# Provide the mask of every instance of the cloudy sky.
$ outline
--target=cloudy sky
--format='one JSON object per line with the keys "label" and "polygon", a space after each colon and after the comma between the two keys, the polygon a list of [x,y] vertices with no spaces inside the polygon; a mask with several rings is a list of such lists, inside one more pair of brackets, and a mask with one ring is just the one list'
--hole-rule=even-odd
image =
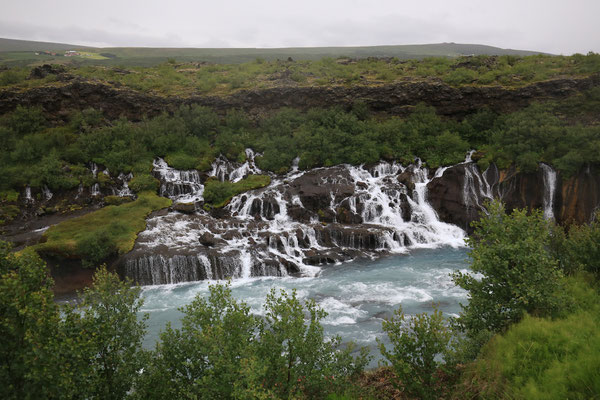
{"label": "cloudy sky", "polygon": [[308,46],[349,46],[451,42],[487,44],[501,47],[542,51],[562,54],[600,52],[600,0],[341,0],[141,0],[0,0],[0,37],[58,42],[95,46],[203,47],[275,47]]}

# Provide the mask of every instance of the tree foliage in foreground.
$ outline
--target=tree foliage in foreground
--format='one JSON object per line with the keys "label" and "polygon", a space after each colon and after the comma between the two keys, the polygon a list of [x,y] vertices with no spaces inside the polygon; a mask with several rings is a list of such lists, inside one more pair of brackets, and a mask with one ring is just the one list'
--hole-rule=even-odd
{"label": "tree foliage in foreground", "polygon": [[436,307],[431,314],[424,313],[409,317],[405,316],[401,307],[394,312],[393,317],[382,324],[382,329],[387,335],[392,345],[392,349],[387,349],[384,343],[378,340],[380,352],[391,364],[397,380],[395,384],[409,396],[421,399],[434,399],[439,397],[441,390],[439,383],[439,369],[442,363],[438,357],[445,351],[451,338],[451,332],[441,312]]}
{"label": "tree foliage in foreground", "polygon": [[196,398],[221,399],[324,398],[327,394],[345,390],[351,383],[351,378],[362,372],[369,359],[364,349],[354,358],[352,346],[342,346],[340,338],[326,339],[321,322],[327,314],[312,301],[302,303],[293,292],[269,293],[264,308],[264,317],[253,315],[246,304],[234,299],[229,286],[213,285],[207,298],[198,297],[183,309],[182,327],[177,330],[168,325],[154,351],[142,350],[142,342],[146,332],[145,315],[139,315],[141,305],[140,290],[102,267],[95,274],[92,287],[83,292],[77,304],[59,306],[54,300],[45,263],[34,253],[12,254],[8,245],[0,241],[0,396],[7,399],[51,399]]}
{"label": "tree foliage in foreground", "polygon": [[189,398],[226,399],[285,398],[296,397],[321,398],[349,384],[349,379],[362,372],[368,360],[364,349],[357,358],[351,356],[352,347],[342,348],[339,338],[326,339],[320,321],[327,314],[310,300],[304,306],[297,298],[295,292],[290,295],[283,291],[278,295],[274,290],[268,295],[264,306],[265,318],[254,316],[247,305],[234,299],[228,286],[212,285],[207,299],[198,297],[189,305],[183,308],[184,315],[181,329],[174,329],[170,325],[162,335],[155,352],[142,376],[136,391],[139,398]]}
{"label": "tree foliage in foreground", "polygon": [[458,271],[454,274],[454,282],[469,292],[469,303],[463,307],[460,323],[467,332],[477,332],[487,330],[493,332],[500,332],[513,323],[517,322],[527,313],[537,316],[551,316],[562,306],[560,293],[562,273],[557,261],[548,250],[550,242],[550,226],[539,209],[528,214],[527,210],[513,210],[511,214],[507,214],[502,203],[493,202],[487,207],[489,213],[473,224],[475,231],[466,241],[471,248],[469,255],[472,260],[471,272],[465,273]]}
{"label": "tree foliage in foreground", "polygon": [[33,252],[27,252],[17,256],[9,252],[9,246],[0,242],[0,393],[4,399],[120,399],[126,396],[142,365],[141,339],[145,333],[144,319],[138,320],[137,313],[140,306],[139,289],[131,288],[128,282],[121,282],[117,276],[101,268],[96,273],[93,287],[84,292],[81,303],[75,306],[60,307],[55,303],[51,289],[52,281],[48,276],[45,263]]}

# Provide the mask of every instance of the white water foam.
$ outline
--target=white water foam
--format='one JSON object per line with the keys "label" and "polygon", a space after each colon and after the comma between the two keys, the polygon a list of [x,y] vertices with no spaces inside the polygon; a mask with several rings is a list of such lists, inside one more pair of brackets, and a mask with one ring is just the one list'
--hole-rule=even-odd
{"label": "white water foam", "polygon": [[549,220],[554,220],[554,198],[556,190],[556,179],[557,175],[555,170],[551,167],[545,163],[541,163],[540,167],[543,173],[544,190],[543,203],[543,213],[545,218]]}

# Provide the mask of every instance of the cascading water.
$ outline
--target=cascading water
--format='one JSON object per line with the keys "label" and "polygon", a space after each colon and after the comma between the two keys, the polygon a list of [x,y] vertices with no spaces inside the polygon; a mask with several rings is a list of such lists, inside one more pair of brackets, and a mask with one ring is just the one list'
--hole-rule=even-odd
{"label": "cascading water", "polygon": [[467,209],[473,207],[476,211],[483,210],[483,202],[486,200],[493,200],[494,196],[493,195],[491,186],[488,182],[486,176],[488,174],[482,174],[476,164],[472,160],[472,156],[475,151],[473,150],[468,153],[466,158],[463,163],[464,169],[463,198],[464,203]]}
{"label": "cascading water", "polygon": [[44,196],[45,200],[49,200],[52,199],[53,195],[53,194],[47,186],[45,186],[42,188],[42,192]]}
{"label": "cascading water", "polygon": [[239,167],[233,170],[229,175],[229,180],[232,182],[238,182],[246,176],[250,174],[261,174],[262,172],[255,164],[255,157],[261,154],[255,154],[252,149],[245,149],[246,161]]}
{"label": "cascading water", "polygon": [[95,183],[91,188],[91,196],[96,197],[101,195],[100,189],[100,185],[97,183]]}
{"label": "cascading water", "polygon": [[557,175],[555,170],[547,164],[541,163],[540,167],[543,173],[544,190],[543,203],[543,209],[544,217],[549,220],[554,220],[554,197],[556,189],[556,177]]}
{"label": "cascading water", "polygon": [[25,197],[25,202],[29,204],[34,203],[34,200],[31,194],[31,188],[28,184],[25,188],[24,199]]}
{"label": "cascading water", "polygon": [[190,202],[202,201],[203,197],[204,187],[201,182],[200,175],[197,170],[188,170],[182,171],[169,167],[167,163],[159,157],[153,164],[155,174],[161,180],[160,194],[170,198],[175,202],[185,203]]}
{"label": "cascading water", "polygon": [[[200,209],[191,214],[174,212],[149,219],[146,230],[140,234],[133,252],[126,256],[124,273],[141,284],[160,284],[212,278],[298,275],[313,276],[321,271],[319,265],[390,253],[402,253],[411,248],[449,246],[463,246],[464,232],[455,226],[442,223],[426,200],[426,186],[429,181],[427,169],[418,164],[408,167],[413,174],[414,188],[411,196],[406,186],[398,182],[397,175],[408,169],[396,163],[381,162],[369,168],[344,165],[299,172],[296,165],[286,176],[272,176],[272,182],[268,187],[237,195],[216,217]],[[161,193],[179,202],[200,199],[203,188],[198,171],[179,171],[169,167],[162,159],[154,162],[154,174],[161,179]],[[238,180],[249,173],[261,172],[254,164],[254,152],[246,151],[247,161],[243,165],[226,162],[222,157],[216,160],[209,175],[222,179]]]}
{"label": "cascading water", "polygon": [[[122,173],[117,177],[118,181],[122,182],[122,187],[119,189],[115,189],[114,191],[115,195],[122,197],[129,197],[134,196],[134,194],[131,190],[128,185],[129,181],[133,178],[133,174],[131,173],[130,173],[126,175]],[[107,171],[103,171],[108,175]]]}

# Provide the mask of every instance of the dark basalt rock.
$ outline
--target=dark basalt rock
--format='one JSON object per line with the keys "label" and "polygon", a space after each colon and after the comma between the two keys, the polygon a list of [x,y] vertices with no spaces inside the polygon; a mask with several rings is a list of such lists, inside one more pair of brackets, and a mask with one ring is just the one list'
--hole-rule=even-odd
{"label": "dark basalt rock", "polygon": [[406,169],[404,172],[400,173],[397,177],[398,182],[404,185],[409,191],[413,191],[415,189],[414,176],[412,170]]}
{"label": "dark basalt rock", "polygon": [[41,79],[46,77],[49,75],[56,75],[61,74],[66,72],[66,68],[61,65],[55,65],[45,64],[40,66],[35,67],[30,71],[29,79]]}
{"label": "dark basalt rock", "polygon": [[309,210],[319,214],[320,220],[327,222],[332,222],[335,216],[334,210],[330,210],[331,202],[331,192],[333,191],[335,199],[335,203],[339,203],[344,199],[354,194],[354,185],[347,169],[340,167],[332,167],[332,168],[312,170],[291,182],[289,192],[290,196],[298,196],[304,207]]}
{"label": "dark basalt rock", "polygon": [[172,206],[173,210],[181,212],[186,214],[190,214],[195,213],[196,209],[195,203],[177,203]]}
{"label": "dark basalt rock", "polygon": [[[480,196],[474,201],[465,202],[463,191],[466,177],[466,168],[478,168],[473,164],[460,164],[449,168],[445,171],[442,177],[433,179],[428,185],[427,198],[429,203],[437,212],[440,220],[460,226],[468,232],[473,231],[469,224],[473,221],[477,220],[487,198]],[[587,223],[593,217],[594,211],[600,207],[600,174],[594,167],[586,166],[576,176],[565,177],[558,173],[557,177],[553,211],[557,223]],[[543,171],[539,169],[532,173],[519,172],[514,167],[500,171],[493,163],[482,175],[488,182],[493,196],[503,201],[508,211],[519,208],[542,209],[544,205],[544,195],[545,191]],[[481,184],[478,179],[473,179],[474,191],[479,193]]]}
{"label": "dark basalt rock", "polygon": [[471,207],[467,207],[463,198],[463,188],[465,176],[465,169],[463,163],[447,169],[441,177],[433,179],[427,186],[427,199],[429,203],[436,211],[440,220],[457,225],[463,229],[469,229],[470,222],[477,218],[479,209]]}
{"label": "dark basalt rock", "polygon": [[218,244],[222,244],[226,242],[223,240],[217,240],[211,233],[207,232],[206,232],[202,234],[201,234],[198,239],[201,244],[207,247],[212,247]]}
{"label": "dark basalt rock", "polygon": [[574,222],[579,223],[590,222],[594,217],[596,211],[600,209],[600,172],[597,167],[591,166],[586,166],[580,170],[578,174],[570,177],[564,177],[559,174],[557,182],[557,190],[555,204],[555,215],[559,221],[566,223]]}
{"label": "dark basalt rock", "polygon": [[334,106],[350,107],[357,101],[363,102],[373,111],[396,115],[405,115],[411,112],[413,106],[421,102],[436,108],[438,114],[460,118],[485,107],[500,113],[512,112],[523,108],[537,100],[559,99],[600,85],[600,75],[596,74],[583,78],[560,78],[531,84],[520,88],[486,87],[452,87],[438,80],[400,82],[381,86],[361,86],[301,87],[291,86],[239,91],[227,97],[208,96],[166,97],[140,92],[127,88],[117,88],[103,84],[75,79],[60,87],[42,87],[21,91],[11,89],[0,91],[0,115],[16,109],[17,105],[42,107],[50,119],[67,118],[69,110],[81,110],[91,107],[103,111],[105,118],[114,119],[124,116],[133,121],[140,121],[144,115],[149,117],[176,110],[181,104],[196,104],[209,107],[222,114],[233,108],[241,109],[254,115],[261,115],[271,110],[289,107],[305,110],[312,108],[326,108]]}

